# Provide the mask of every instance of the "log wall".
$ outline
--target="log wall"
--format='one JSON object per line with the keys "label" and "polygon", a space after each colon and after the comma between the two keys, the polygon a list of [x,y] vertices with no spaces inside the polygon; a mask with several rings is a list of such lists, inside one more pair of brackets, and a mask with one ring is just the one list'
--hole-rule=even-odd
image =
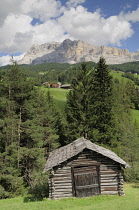
{"label": "log wall", "polygon": [[71,168],[75,166],[88,165],[94,165],[99,164],[100,166],[99,176],[100,182],[100,190],[101,194],[108,194],[113,195],[115,194],[124,195],[123,186],[123,179],[122,172],[121,168],[119,164],[95,152],[88,150],[83,151],[83,152],[64,163],[59,166],[55,167],[51,172],[51,174],[49,177],[49,198],[52,199],[57,199],[62,198],[73,197],[74,195],[72,183],[72,179]]}

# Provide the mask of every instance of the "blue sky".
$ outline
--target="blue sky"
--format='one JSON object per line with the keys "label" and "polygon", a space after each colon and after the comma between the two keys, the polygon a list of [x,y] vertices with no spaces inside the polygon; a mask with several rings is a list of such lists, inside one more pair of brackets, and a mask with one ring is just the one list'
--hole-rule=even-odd
{"label": "blue sky", "polygon": [[0,32],[1,36],[0,43],[0,65],[6,65],[9,61],[12,54],[15,60],[20,60],[33,44],[42,44],[48,42],[61,42],[68,37],[72,40],[81,40],[100,47],[102,45],[118,47],[123,49],[127,49],[131,52],[139,51],[139,0],[117,0],[115,1],[109,0],[41,0],[0,0]]}

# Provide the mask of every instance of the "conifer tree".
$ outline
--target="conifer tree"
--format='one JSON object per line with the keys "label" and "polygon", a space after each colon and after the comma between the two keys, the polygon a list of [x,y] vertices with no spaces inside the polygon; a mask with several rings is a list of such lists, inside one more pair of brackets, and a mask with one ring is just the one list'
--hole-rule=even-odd
{"label": "conifer tree", "polygon": [[21,176],[20,160],[21,150],[20,151],[22,138],[23,128],[23,123],[26,119],[25,106],[25,101],[29,99],[33,87],[29,81],[27,81],[27,78],[23,71],[19,68],[15,61],[13,62],[3,76],[0,86],[1,95],[0,99],[2,103],[1,110],[1,127],[0,131],[2,144],[1,152],[1,164],[3,164],[0,179],[1,184],[2,182],[2,187],[4,187],[5,192],[5,196],[9,197],[17,193],[15,192],[21,193],[23,184],[23,180]]}
{"label": "conifer tree", "polygon": [[88,132],[89,128],[88,126],[89,110],[89,96],[91,88],[91,82],[93,74],[93,70],[88,69],[86,63],[82,63],[81,67],[79,70],[79,72],[76,78],[74,78],[72,85],[72,89],[69,93],[67,97],[67,105],[66,109],[68,126],[68,131],[69,131],[68,135],[69,141],[71,141],[78,137],[85,136],[83,137],[87,137]]}
{"label": "conifer tree", "polygon": [[93,89],[90,95],[90,101],[91,105],[90,112],[90,121],[89,119],[90,127],[90,132],[89,134],[90,138],[99,143],[104,144],[110,144],[110,142],[113,136],[113,132],[114,124],[112,109],[113,104],[112,103],[112,77],[110,74],[110,70],[109,70],[105,60],[102,56],[97,65],[97,66],[96,70],[94,74],[93,85]]}
{"label": "conifer tree", "polygon": [[1,154],[0,159],[0,167],[2,168],[0,176],[0,183],[3,190],[1,197],[11,197],[23,193],[26,187],[33,189],[37,186],[40,181],[41,184],[47,181],[46,176],[41,176],[42,171],[47,157],[50,151],[54,149],[59,146],[58,140],[57,129],[58,113],[55,108],[51,97],[49,92],[47,96],[36,88],[34,88],[29,78],[27,78],[24,72],[20,69],[18,65],[14,62],[3,77],[1,81],[0,88],[1,94],[0,101],[1,99],[0,113],[1,117],[0,126],[0,135],[1,145],[0,150]]}
{"label": "conifer tree", "polygon": [[94,142],[97,142],[101,144],[107,144],[109,145],[114,133],[114,122],[112,110],[112,105],[113,107],[112,100],[112,78],[109,70],[104,58],[101,57],[97,65],[97,69],[94,71],[88,69],[84,63],[82,65],[78,75],[73,84],[72,89],[69,94],[67,98],[67,119],[69,126],[69,133],[71,140],[81,136],[87,137]]}

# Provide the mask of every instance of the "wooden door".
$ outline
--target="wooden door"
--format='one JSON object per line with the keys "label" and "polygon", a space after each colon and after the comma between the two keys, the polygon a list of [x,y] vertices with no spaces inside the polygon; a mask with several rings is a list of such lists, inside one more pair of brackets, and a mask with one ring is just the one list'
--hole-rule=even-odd
{"label": "wooden door", "polygon": [[92,165],[90,166],[80,166],[72,168],[73,182],[73,193],[75,197],[89,197],[95,195],[99,195],[100,193],[99,175],[99,166],[97,165]]}

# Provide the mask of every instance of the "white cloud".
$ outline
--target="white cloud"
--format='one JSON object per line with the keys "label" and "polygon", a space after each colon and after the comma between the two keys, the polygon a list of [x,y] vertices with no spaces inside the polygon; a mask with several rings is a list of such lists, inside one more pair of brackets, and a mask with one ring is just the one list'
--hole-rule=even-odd
{"label": "white cloud", "polygon": [[63,12],[65,8],[61,6],[61,2],[60,1],[52,0],[28,0],[30,1],[27,0],[23,1],[23,2],[21,7],[23,12],[23,13],[28,15],[33,18],[38,18],[43,21],[49,20],[49,18],[54,18],[58,16]]}
{"label": "white cloud", "polygon": [[77,5],[85,3],[86,0],[70,0],[66,3],[68,7],[76,7]]}
{"label": "white cloud", "polygon": [[93,13],[87,11],[84,7],[80,6],[76,7],[78,8],[72,8],[64,13],[64,15],[59,18],[59,22],[64,28],[66,32],[76,39],[80,39],[87,42],[91,43],[95,45],[100,45],[113,44],[120,45],[120,41],[126,39],[132,35],[133,33],[133,29],[132,31],[131,24],[126,20],[122,19],[117,16],[112,16],[106,19],[102,17],[99,10]]}
{"label": "white cloud", "polygon": [[[10,14],[12,15],[7,16],[3,25],[0,29],[0,36],[1,34],[0,43],[0,50],[3,52],[15,53],[16,52],[23,52],[28,49],[28,45],[33,44],[31,34],[33,33],[32,31],[32,27],[30,23],[32,19],[28,16],[24,15],[16,15]],[[19,43],[19,36],[21,37],[22,35],[22,42]]]}
{"label": "white cloud", "polygon": [[[2,0],[0,3],[0,51],[8,53],[25,52],[34,44],[41,44],[46,42],[57,41],[62,41],[67,38],[75,39],[79,39],[95,45],[108,45],[106,44],[120,45],[121,41],[131,37],[134,32],[132,28],[132,22],[139,21],[139,8],[133,12],[123,13],[123,12],[116,16],[112,16],[108,18],[102,16],[99,10],[92,13],[90,12],[84,7],[78,4],[83,4],[86,0],[70,0],[66,3],[67,7],[63,7],[60,0],[59,1],[53,0]],[[30,23],[35,18],[39,18],[43,23],[34,26]]]}
{"label": "white cloud", "polygon": [[45,23],[40,25],[38,25],[35,27],[34,28],[34,33],[33,42],[36,44],[42,44],[48,42],[56,41],[61,42],[65,39],[67,38],[71,38],[70,35],[66,34],[63,33],[65,32],[63,28],[57,21],[58,20],[50,20]]}
{"label": "white cloud", "polygon": [[[23,52],[27,51],[34,43],[42,44],[42,43],[50,41],[62,40],[68,36],[66,35],[65,37],[63,29],[55,20],[50,18],[55,18],[61,14],[65,9],[65,7],[61,6],[61,2],[54,0],[29,0],[31,1],[25,0],[6,0],[1,3],[0,1],[0,12],[1,16],[0,23],[1,21],[0,32],[1,36],[0,43],[0,51],[8,53]],[[31,22],[34,18],[38,18],[43,21],[43,25],[39,25],[31,26]]]}
{"label": "white cloud", "polygon": [[0,3],[0,25],[2,25],[7,16],[8,16],[11,14],[19,15],[20,14],[27,15],[31,17],[32,18],[39,18],[44,21],[47,20],[52,17],[56,17],[60,15],[64,10],[65,8],[61,6],[61,2],[56,0],[1,0]]}
{"label": "white cloud", "polygon": [[63,27],[59,24],[58,24],[57,20],[49,20],[42,24],[34,26],[31,25],[31,20],[32,20],[29,16],[25,15],[9,15],[6,19],[3,26],[0,29],[1,38],[0,41],[0,50],[3,52],[13,53],[20,52],[24,52],[28,50],[33,44],[42,44],[46,42],[57,41],[62,41],[68,37],[71,37],[68,35],[64,35],[64,31]]}
{"label": "white cloud", "polygon": [[131,12],[125,13],[121,12],[120,16],[122,16],[120,17],[126,20],[126,21],[130,21],[135,22],[139,21],[139,8],[137,8],[137,10]]}
{"label": "white cloud", "polygon": [[[4,56],[0,57],[0,66],[5,66],[6,65],[11,64],[11,59],[12,57],[9,55]],[[13,60],[18,62],[20,60],[24,57],[25,54],[24,53],[18,56],[14,56],[13,55]]]}
{"label": "white cloud", "polygon": [[3,24],[7,16],[11,14],[18,14],[22,13],[21,6],[21,5],[23,1],[24,0],[1,0],[0,3],[0,26]]}

